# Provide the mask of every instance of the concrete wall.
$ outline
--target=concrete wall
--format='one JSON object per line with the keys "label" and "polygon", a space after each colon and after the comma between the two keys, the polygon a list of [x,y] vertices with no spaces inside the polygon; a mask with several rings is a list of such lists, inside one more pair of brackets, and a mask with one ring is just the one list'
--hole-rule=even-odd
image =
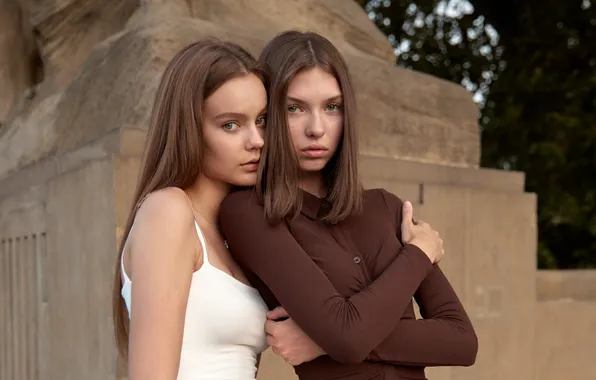
{"label": "concrete wall", "polygon": [[13,196],[9,199],[0,199],[0,379],[4,380],[29,378],[29,368],[47,367],[47,328],[48,316],[47,311],[48,301],[46,289],[47,277],[47,249],[44,198],[47,193],[47,186],[35,186]]}
{"label": "concrete wall", "polygon": [[[77,150],[41,161],[0,181],[0,343],[0,380],[29,379],[113,379],[118,377],[116,353],[112,340],[111,313],[111,284],[117,242],[121,235],[137,175],[144,134],[142,130],[123,128]],[[367,187],[383,187],[414,203],[416,215],[440,230],[447,251],[442,266],[465,305],[478,332],[480,347],[477,363],[473,367],[428,369],[428,377],[434,380],[499,379],[534,379],[587,378],[596,371],[592,357],[596,333],[595,272],[536,272],[536,197],[523,191],[524,177],[522,173],[509,173],[484,169],[462,168],[362,156],[363,181]],[[267,351],[260,367],[259,380],[294,378],[292,368]]]}
{"label": "concrete wall", "polygon": [[47,159],[20,173],[0,181],[0,269],[2,276],[0,319],[0,380],[74,379],[100,379],[113,378],[116,360],[111,329],[111,275],[113,271],[116,246],[114,223],[114,168],[109,143],[119,139],[117,135],[107,138],[58,158]]}
{"label": "concrete wall", "polygon": [[538,301],[589,301],[596,302],[596,270],[558,270],[554,271],[544,270],[540,270],[537,274],[536,281]]}
{"label": "concrete wall", "polygon": [[536,308],[534,364],[535,380],[581,379],[591,379],[596,378],[596,302],[560,300],[539,302]]}
{"label": "concrete wall", "polygon": [[532,331],[526,327],[532,323],[534,308],[533,302],[527,302],[534,297],[534,282],[532,276],[535,267],[536,235],[536,200],[534,194],[523,193],[523,175],[519,173],[507,173],[490,170],[478,170],[444,167],[381,159],[363,159],[365,184],[369,187],[382,187],[414,202],[415,214],[438,230],[445,242],[446,255],[442,262],[442,266],[469,313],[479,336],[480,349],[476,365],[470,368],[442,368],[429,370],[428,375],[433,379],[498,379],[531,378],[532,370],[524,363],[532,352]]}
{"label": "concrete wall", "polygon": [[596,350],[596,270],[567,270],[563,271],[538,271],[536,279],[538,302],[536,308],[534,365],[537,380],[576,379],[587,379],[596,378],[596,361],[594,357]]}

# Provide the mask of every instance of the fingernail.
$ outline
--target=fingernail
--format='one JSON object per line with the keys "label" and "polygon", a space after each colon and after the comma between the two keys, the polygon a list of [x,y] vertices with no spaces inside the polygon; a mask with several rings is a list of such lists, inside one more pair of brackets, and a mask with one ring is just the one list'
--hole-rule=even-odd
{"label": "fingernail", "polygon": [[412,206],[411,203],[412,202],[406,201],[405,203],[405,207],[408,208],[410,208]]}

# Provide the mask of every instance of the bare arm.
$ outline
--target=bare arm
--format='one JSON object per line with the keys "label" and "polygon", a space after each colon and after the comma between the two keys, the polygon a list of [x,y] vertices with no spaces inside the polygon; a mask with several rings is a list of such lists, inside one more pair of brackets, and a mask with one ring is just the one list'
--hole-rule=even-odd
{"label": "bare arm", "polygon": [[271,225],[265,220],[262,207],[253,200],[250,192],[237,192],[228,196],[221,205],[220,222],[225,236],[236,259],[261,279],[302,329],[329,355],[340,362],[361,362],[393,329],[422,281],[429,274],[433,267],[427,255],[414,245],[406,244],[384,273],[368,288],[350,297],[344,297],[337,292],[325,274],[312,260],[291,235],[285,224]]}
{"label": "bare arm", "polygon": [[172,380],[176,378],[179,366],[186,306],[197,253],[196,235],[194,231],[194,219],[184,194],[178,189],[166,189],[150,195],[139,209],[130,241],[130,273],[132,284],[131,317],[129,343],[129,380]]}

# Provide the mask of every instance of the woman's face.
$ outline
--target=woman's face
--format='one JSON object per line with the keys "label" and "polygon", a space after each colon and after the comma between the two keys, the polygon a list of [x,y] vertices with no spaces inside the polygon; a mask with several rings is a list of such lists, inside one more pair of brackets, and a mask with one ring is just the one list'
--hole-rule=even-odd
{"label": "woman's face", "polygon": [[253,74],[232,79],[225,83],[206,99],[203,109],[203,130],[204,142],[203,173],[206,177],[236,186],[251,186],[256,183],[258,162],[264,142],[263,136],[266,119],[267,95],[263,84],[259,78]]}
{"label": "woman's face", "polygon": [[343,106],[341,89],[335,77],[327,72],[319,68],[313,68],[299,72],[289,83],[286,102],[286,110],[289,129],[294,149],[298,158],[301,170],[305,172],[314,172],[322,170],[336,153],[343,131]]}

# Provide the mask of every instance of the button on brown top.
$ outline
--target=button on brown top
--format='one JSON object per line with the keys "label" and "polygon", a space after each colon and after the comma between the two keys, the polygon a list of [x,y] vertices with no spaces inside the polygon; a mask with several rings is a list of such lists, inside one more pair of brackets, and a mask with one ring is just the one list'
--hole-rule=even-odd
{"label": "button on brown top", "polygon": [[[269,224],[264,218],[263,208],[251,190],[238,191],[229,195],[221,205],[220,216],[221,226],[232,253],[271,309],[281,304],[295,321],[327,354],[295,368],[300,380],[351,379],[425,379],[424,366],[471,365],[475,361],[478,345],[474,329],[459,300],[442,271],[416,246],[401,243],[401,200],[384,189],[367,190],[364,195],[364,211],[332,226],[320,221],[323,200],[303,191],[303,208],[298,216],[276,225]],[[415,320],[412,297],[416,300],[424,320]]]}

